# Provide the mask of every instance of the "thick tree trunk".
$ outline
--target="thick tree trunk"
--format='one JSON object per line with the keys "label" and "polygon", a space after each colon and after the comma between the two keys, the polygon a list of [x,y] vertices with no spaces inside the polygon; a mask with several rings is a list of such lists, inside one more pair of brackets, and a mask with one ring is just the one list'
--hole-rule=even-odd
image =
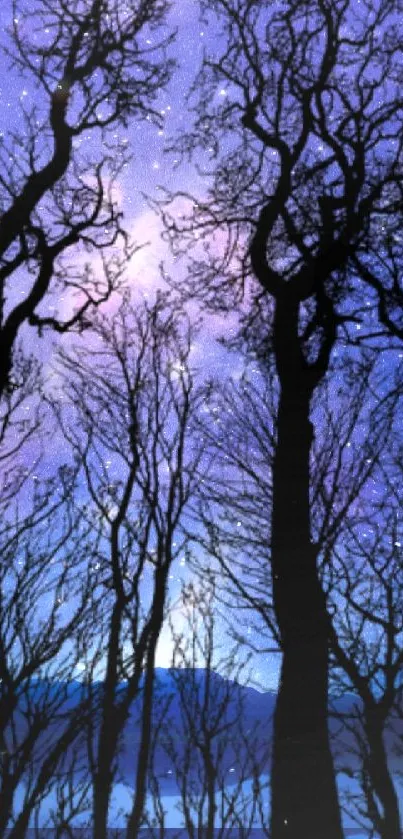
{"label": "thick tree trunk", "polygon": [[9,330],[6,331],[4,328],[0,328],[0,398],[2,398],[10,384],[11,371],[12,367],[12,344],[13,336],[9,336]]}
{"label": "thick tree trunk", "polygon": [[4,772],[1,783],[0,802],[0,836],[5,836],[7,827],[13,808],[13,804],[16,784],[13,783],[13,779],[9,774]]}
{"label": "thick tree trunk", "polygon": [[282,641],[283,660],[274,723],[271,791],[272,795],[271,839],[342,839],[341,819],[328,732],[328,653],[329,643],[325,601],[317,574],[315,546],[311,543],[309,500],[309,459],[313,433],[309,418],[310,400],[314,385],[308,369],[301,364],[297,327],[297,306],[278,316],[275,338],[276,358],[281,386],[277,428],[278,438],[273,473],[272,565],[274,606]]}

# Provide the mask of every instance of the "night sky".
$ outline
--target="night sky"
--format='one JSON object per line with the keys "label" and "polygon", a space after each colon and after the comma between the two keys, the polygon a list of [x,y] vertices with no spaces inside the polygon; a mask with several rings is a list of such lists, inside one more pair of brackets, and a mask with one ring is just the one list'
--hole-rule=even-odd
{"label": "night sky", "polygon": [[[179,31],[171,53],[179,62],[166,91],[162,92],[157,105],[163,118],[163,127],[159,128],[146,122],[138,123],[132,121],[127,130],[119,129],[121,136],[134,156],[119,178],[119,195],[125,215],[125,226],[135,241],[150,243],[136,254],[127,268],[126,282],[139,295],[151,300],[162,283],[159,266],[162,259],[169,274],[179,283],[186,273],[186,263],[176,263],[161,237],[161,225],[145,197],[158,198],[160,187],[183,190],[198,195],[203,195],[203,180],[192,164],[185,162],[176,168],[174,155],[164,155],[164,148],[168,140],[182,130],[189,127],[185,97],[201,59],[204,47],[209,44],[209,33],[198,20],[198,4],[192,0],[175,0],[168,22]],[[243,359],[236,353],[227,351],[215,341],[218,336],[231,337],[236,327],[236,316],[203,315],[194,302],[189,311],[201,330],[192,349],[191,364],[205,376],[212,374],[237,380],[243,368]],[[19,124],[19,105],[27,106],[35,100],[36,93],[29,78],[23,79],[14,71],[10,71],[7,56],[0,54],[0,97],[1,131],[5,136]],[[26,329],[24,333],[25,346],[36,353],[42,364],[46,380],[50,383],[54,374],[52,350],[60,340],[49,334],[40,339],[34,331]],[[253,677],[265,688],[276,687],[279,655],[264,654],[253,658]],[[191,576],[183,560],[175,565],[171,574],[171,595],[175,599],[182,581],[189,580]],[[58,465],[63,454],[60,441],[55,438],[41,468],[50,473]],[[163,631],[157,658],[157,666],[168,666],[170,662],[169,629]],[[391,377],[403,352],[386,353],[380,368],[386,378]],[[5,29],[11,17],[11,0],[3,0],[0,9],[1,36],[6,43]],[[249,628],[246,616],[243,630],[254,644],[259,645],[262,638],[257,630]],[[220,640],[226,647],[230,645],[224,626],[220,622]],[[224,85],[216,90],[217,103],[225,99],[227,92]],[[65,337],[62,343],[66,347],[78,338]],[[115,303],[114,298],[104,306],[104,310],[113,309]],[[334,394],[342,374],[336,374]],[[257,389],[261,386],[258,373],[255,379]],[[176,619],[180,629],[182,619],[179,612]],[[366,492],[378,492],[375,485]],[[80,341],[86,341],[85,332]]]}

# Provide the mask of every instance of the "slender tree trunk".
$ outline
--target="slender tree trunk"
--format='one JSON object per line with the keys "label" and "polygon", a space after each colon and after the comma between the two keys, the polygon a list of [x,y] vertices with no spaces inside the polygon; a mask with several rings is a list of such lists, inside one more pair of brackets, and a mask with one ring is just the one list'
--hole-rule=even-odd
{"label": "slender tree trunk", "polygon": [[363,703],[363,723],[366,736],[366,746],[369,754],[361,757],[365,762],[368,786],[365,790],[368,813],[377,832],[382,839],[401,839],[402,835],[399,801],[389,768],[387,754],[384,739],[385,719],[390,708],[380,707],[372,695],[369,686],[362,678],[356,662],[347,655],[341,646],[333,626],[331,632],[332,647],[339,665],[345,670]]}
{"label": "slender tree trunk", "polygon": [[272,792],[271,839],[342,839],[341,819],[328,731],[328,661],[329,642],[325,600],[317,574],[315,546],[311,543],[309,496],[310,479],[309,462],[313,431],[309,418],[310,400],[316,379],[310,376],[309,368],[303,364],[298,339],[298,306],[278,311],[275,336],[276,360],[281,386],[277,425],[278,437],[273,472],[272,567],[274,605],[282,642],[283,659],[274,721],[271,788]]}
{"label": "slender tree trunk", "polygon": [[102,714],[97,752],[96,769],[94,780],[93,808],[94,812],[93,827],[93,839],[107,839],[107,825],[110,799],[113,780],[113,761],[116,753],[118,732],[120,728],[120,722],[117,718],[118,714],[115,703],[117,682],[117,665],[122,615],[122,606],[118,601],[114,607],[111,622],[110,639],[109,637],[107,667],[102,704]]}
{"label": "slender tree trunk", "polygon": [[155,666],[155,650],[161,626],[156,630],[156,638],[152,640],[152,648],[148,654],[143,693],[140,746],[138,755],[135,785],[135,794],[133,806],[127,825],[126,832],[127,839],[136,839],[142,825],[146,800],[147,782],[150,752],[151,748],[152,715],[154,692]]}
{"label": "slender tree trunk", "polygon": [[402,835],[400,821],[399,802],[389,770],[385,745],[382,733],[382,722],[371,719],[373,715],[368,715],[365,726],[370,753],[369,772],[371,787],[371,794],[375,793],[380,803],[383,814],[377,821],[376,826],[382,839],[401,839]]}
{"label": "slender tree trunk", "polygon": [[[208,755],[206,763],[207,785],[207,809],[206,832],[206,839],[214,839],[216,804],[215,796],[216,794],[216,783],[214,766]],[[207,749],[211,749],[209,745]]]}
{"label": "slender tree trunk", "polygon": [[146,801],[148,771],[151,748],[152,716],[154,697],[155,671],[155,658],[157,645],[164,618],[164,609],[166,597],[167,577],[170,563],[166,562],[156,573],[156,589],[149,628],[149,643],[146,666],[142,708],[140,744],[137,765],[134,802],[127,824],[126,833],[127,839],[136,839],[142,826]]}

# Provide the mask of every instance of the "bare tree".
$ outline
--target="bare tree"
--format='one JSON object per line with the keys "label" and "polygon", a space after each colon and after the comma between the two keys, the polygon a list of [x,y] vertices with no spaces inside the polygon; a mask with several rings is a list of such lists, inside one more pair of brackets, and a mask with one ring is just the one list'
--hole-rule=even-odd
{"label": "bare tree", "polygon": [[[119,0],[60,0],[56,2],[13,0],[8,54],[13,68],[27,89],[21,99],[18,124],[2,142],[0,150],[3,171],[0,180],[0,331],[1,365],[0,392],[13,381],[11,375],[13,348],[23,324],[60,331],[84,327],[95,309],[117,285],[131,250],[122,226],[122,216],[116,197],[117,178],[128,159],[124,136],[120,133],[132,118],[160,123],[162,117],[152,103],[169,78],[172,64],[165,54],[171,39],[163,32],[168,0],[130,0],[122,7]],[[90,259],[99,253],[99,265],[94,269]]]}
{"label": "bare tree", "polygon": [[[37,363],[24,356],[19,346],[15,352],[13,373],[14,387],[3,394],[0,409],[0,467],[1,471],[0,530],[1,569],[0,574],[0,637],[1,659],[0,688],[0,754],[1,768],[0,801],[0,834],[22,839],[30,822],[61,775],[66,773],[70,754],[82,733],[85,716],[85,704],[75,681],[79,660],[93,633],[88,621],[96,616],[96,602],[92,595],[92,578],[83,559],[86,551],[86,529],[72,507],[74,471],[64,467],[49,470],[49,462],[44,463],[46,449],[54,427],[45,421],[46,407],[41,396],[42,385]],[[74,717],[67,711],[72,700],[81,714]]]}
{"label": "bare tree", "polygon": [[[269,752],[268,736],[261,721],[247,720],[243,682],[247,677],[247,661],[243,660],[238,646],[222,654],[217,641],[215,587],[213,578],[206,576],[203,587],[191,583],[183,587],[180,603],[172,612],[170,621],[174,647],[172,663],[169,708],[163,706],[154,739],[154,762],[151,781],[157,833],[164,835],[164,812],[161,801],[160,772],[156,763],[158,755],[165,751],[170,767],[169,771],[179,790],[180,802],[179,806],[187,836],[211,839],[215,836],[224,839],[235,829],[239,837],[250,837],[252,827],[258,824],[267,832],[268,789],[263,777],[268,768]],[[175,614],[180,613],[183,621],[180,633],[175,626]]]}
{"label": "bare tree", "polygon": [[41,461],[45,446],[46,436],[43,432],[44,406],[41,397],[41,381],[38,366],[33,359],[25,356],[20,346],[16,348],[14,359],[14,388],[4,394],[0,404],[0,507],[2,516],[6,515],[8,509],[15,509],[15,504],[24,485],[31,484]]}
{"label": "bare tree", "polygon": [[[214,575],[217,599],[227,607],[229,616],[234,608],[235,621],[229,617],[230,630],[235,640],[242,645],[252,646],[250,635],[258,625],[262,643],[256,652],[280,651],[280,637],[273,608],[268,537],[271,524],[270,510],[272,498],[272,470],[275,448],[276,383],[272,366],[263,370],[257,359],[251,359],[240,378],[225,384],[212,382],[198,420],[199,433],[210,458],[209,474],[206,483],[200,480],[194,512],[199,526],[188,533],[205,552],[194,561],[190,553],[190,565],[197,575]],[[242,614],[241,629],[237,619]]]}
{"label": "bare tree", "polygon": [[357,815],[381,837],[399,836],[401,832],[398,798],[391,771],[396,738],[392,733],[398,714],[401,698],[402,628],[400,614],[401,587],[399,513],[401,502],[399,485],[400,453],[401,374],[385,376],[382,364],[357,364],[351,360],[343,365],[343,372],[352,391],[348,400],[344,393],[339,396],[340,407],[337,413],[332,405],[336,384],[317,400],[318,422],[327,429],[313,449],[312,525],[317,543],[321,545],[320,559],[321,575],[328,607],[332,656],[332,694],[347,695],[347,707],[351,705],[351,696],[355,696],[355,707],[350,718],[351,707],[346,717],[340,710],[335,715],[343,719],[348,732],[346,741],[341,731],[340,760],[336,764],[346,766],[344,746],[355,751],[352,776],[360,780],[360,791],[346,794],[350,801],[355,801]]}
{"label": "bare tree", "polygon": [[[341,823],[327,727],[329,632],[325,599],[318,579],[317,548],[312,539],[309,497],[309,462],[314,430],[310,416],[313,396],[332,362],[331,354],[339,336],[368,345],[401,329],[401,251],[402,101],[399,89],[401,74],[397,3],[393,0],[384,3],[326,0],[290,0],[278,7],[255,0],[202,0],[201,7],[213,39],[190,94],[194,123],[177,145],[184,155],[195,155],[208,180],[206,199],[180,193],[182,217],[175,216],[175,204],[162,206],[168,236],[177,252],[194,251],[187,280],[191,291],[215,309],[228,310],[244,301],[243,338],[262,354],[273,352],[280,386],[271,514],[271,561],[274,610],[284,652],[275,722],[272,776],[272,837],[341,837]],[[182,216],[188,198],[192,208]]]}
{"label": "bare tree", "polygon": [[[74,821],[79,816],[81,821],[92,810],[91,779],[84,771],[83,760],[83,754],[77,751],[73,756],[69,766],[65,771],[58,774],[55,792],[55,806],[50,808],[48,820],[44,825],[46,831],[52,828],[55,839],[76,839],[77,834]],[[37,829],[37,835],[40,836],[39,823]],[[40,812],[38,812],[38,820],[44,821],[40,818]]]}
{"label": "bare tree", "polygon": [[58,415],[62,432],[73,452],[84,482],[85,490],[80,506],[86,520],[92,522],[93,544],[90,561],[97,567],[98,581],[96,590],[102,593],[104,608],[98,628],[100,646],[103,650],[102,683],[94,688],[94,700],[100,709],[100,720],[89,747],[94,792],[93,831],[95,839],[106,839],[112,783],[117,773],[117,759],[125,726],[134,698],[141,701],[140,739],[136,762],[133,755],[134,802],[128,818],[127,836],[135,837],[143,821],[149,751],[156,646],[165,615],[169,574],[172,564],[184,549],[187,540],[181,529],[182,516],[194,490],[200,453],[197,446],[190,443],[192,416],[198,401],[189,366],[191,331],[185,318],[161,295],[153,306],[137,306],[126,298],[116,316],[96,319],[91,330],[92,345],[60,356],[66,380],[65,402]]}
{"label": "bare tree", "polygon": [[402,728],[402,699],[403,631],[401,608],[403,579],[402,574],[401,547],[403,540],[399,515],[401,500],[397,479],[401,469],[396,460],[397,449],[392,437],[388,444],[388,451],[373,470],[374,496],[368,493],[360,500],[359,514],[346,516],[339,533],[326,574],[329,591],[329,604],[333,603],[333,625],[331,640],[335,671],[334,680],[338,692],[354,694],[358,699],[355,709],[346,717],[341,715],[354,759],[349,764],[342,754],[338,762],[347,774],[359,782],[360,796],[354,791],[347,796],[346,807],[363,827],[371,825],[376,834],[385,839],[402,836],[398,794],[393,777],[396,773],[399,732]]}
{"label": "bare tree", "polygon": [[[210,391],[199,420],[205,448],[211,453],[212,464],[208,483],[200,486],[197,513],[205,528],[199,528],[196,540],[204,549],[204,562],[193,563],[195,571],[208,567],[216,575],[218,596],[233,613],[231,632],[237,641],[252,648],[256,654],[281,654],[282,644],[272,600],[269,566],[270,507],[273,490],[272,472],[275,452],[276,384],[273,370],[252,358],[240,380]],[[359,532],[363,525],[360,505],[371,491],[374,480],[385,486],[385,478],[380,476],[379,470],[392,439],[400,402],[398,383],[389,382],[389,392],[385,392],[385,377],[376,352],[367,351],[365,355],[355,360],[347,354],[342,363],[342,381],[348,381],[349,389],[336,399],[341,384],[327,379],[318,391],[312,408],[319,433],[312,450],[310,507],[312,532],[318,552],[318,568],[325,598],[329,624],[338,610],[335,605],[340,594],[342,575],[335,545],[343,546],[343,528],[348,524]],[[358,627],[356,644],[365,644]],[[338,639],[334,623],[329,636]],[[354,645],[351,656],[354,668]],[[336,566],[339,570],[336,584]]]}
{"label": "bare tree", "polygon": [[[70,505],[71,476],[63,469],[57,478],[35,482],[30,503],[17,493],[2,520],[0,539],[2,559],[0,575],[0,746],[1,752],[0,817],[0,835],[23,839],[31,818],[61,772],[66,771],[70,750],[82,733],[85,716],[89,709],[75,681],[78,663],[93,635],[97,612],[91,570],[86,568],[87,532]],[[72,715],[70,706],[73,701],[79,713]],[[17,792],[22,796],[18,809],[15,803]]]}

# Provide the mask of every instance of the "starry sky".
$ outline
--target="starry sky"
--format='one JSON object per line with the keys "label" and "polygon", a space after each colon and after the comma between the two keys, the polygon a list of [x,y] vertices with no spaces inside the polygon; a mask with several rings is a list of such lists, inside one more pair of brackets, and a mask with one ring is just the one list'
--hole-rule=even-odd
{"label": "starry sky", "polygon": [[[132,238],[139,243],[148,243],[133,258],[127,269],[126,282],[139,296],[151,300],[162,283],[159,265],[163,259],[167,271],[179,284],[187,268],[176,263],[161,237],[161,224],[146,197],[157,198],[161,187],[184,190],[196,195],[203,195],[203,180],[193,164],[185,161],[180,166],[173,155],[164,155],[164,148],[168,140],[189,125],[185,98],[209,35],[203,28],[198,16],[198,4],[192,0],[175,0],[170,13],[169,22],[179,32],[171,51],[178,65],[166,90],[161,92],[157,106],[163,118],[161,128],[146,122],[130,124],[126,130],[121,129],[121,138],[132,152],[132,160],[127,164],[119,177],[118,187],[119,197],[125,216],[125,226]],[[216,375],[237,380],[243,368],[243,361],[237,353],[227,351],[215,341],[218,336],[231,337],[236,327],[236,316],[204,315],[195,303],[191,305],[191,315],[200,328],[191,356],[191,363],[205,375]],[[28,78],[22,80],[16,71],[10,70],[7,57],[0,52],[0,129],[5,135],[18,128],[20,105],[26,106],[35,101],[36,92]],[[36,353],[40,360],[46,377],[50,380],[53,374],[53,349],[56,345],[56,339],[48,334],[40,340],[32,329],[24,331],[25,346]],[[275,688],[278,672],[279,656],[272,653],[253,657],[253,676],[263,688]],[[177,596],[181,581],[187,581],[192,577],[184,562],[178,562],[171,576],[171,595]],[[157,666],[169,666],[171,647],[168,628],[162,634],[157,657]],[[45,468],[50,471],[59,463],[62,452],[60,442],[56,437],[46,454]],[[5,30],[11,15],[11,0],[3,0],[0,10],[0,36],[6,41]],[[257,627],[249,627],[246,622],[244,629],[253,644],[259,645],[260,635]],[[396,361],[396,355],[383,362],[385,376],[392,375]],[[220,621],[220,640],[225,646],[230,644],[224,624]],[[217,101],[226,97],[225,87],[216,91]],[[62,339],[68,348],[71,338]],[[105,306],[106,310],[114,305],[113,301]],[[176,619],[180,625],[182,615],[178,614]]]}
{"label": "starry sky", "polygon": [[[173,4],[169,17],[169,25],[179,31],[171,52],[178,65],[166,90],[162,91],[156,104],[163,119],[160,128],[149,123],[133,121],[126,130],[120,128],[120,138],[130,150],[132,159],[120,175],[116,187],[117,196],[125,215],[124,225],[132,240],[140,244],[147,243],[135,255],[127,269],[125,282],[140,299],[153,300],[157,289],[164,286],[159,265],[162,260],[167,271],[179,280],[185,273],[185,266],[177,266],[161,236],[161,224],[148,202],[148,197],[158,197],[160,188],[179,189],[202,195],[203,184],[193,165],[185,163],[179,166],[175,155],[165,156],[164,149],[167,139],[178,133],[187,121],[185,96],[193,79],[196,64],[201,58],[206,36],[198,17],[198,4],[192,0]],[[194,303],[189,309],[192,320],[198,325],[198,334],[192,348],[191,365],[205,376],[239,377],[243,366],[242,359],[235,353],[227,351],[216,342],[218,336],[231,337],[236,326],[236,316],[203,315],[198,306]],[[10,65],[7,54],[0,52],[0,107],[1,121],[0,136],[9,136],[11,132],[20,130],[21,110],[38,103],[38,93],[29,77],[23,78]],[[69,336],[56,339],[49,331],[41,338],[30,328],[23,329],[23,345],[40,360],[45,380],[51,382],[55,377],[54,351],[61,342],[67,349],[74,340]],[[278,656],[256,656],[251,673],[261,688],[274,687],[277,679]],[[63,442],[56,435],[48,445],[45,457],[34,471],[35,475],[50,475],[63,459]],[[193,579],[183,557],[174,566],[170,575],[170,596],[175,603],[183,582]],[[157,654],[157,665],[165,667],[170,665],[172,649],[170,632],[167,626],[162,633]],[[0,7],[0,28],[2,41],[7,44],[7,29],[12,18],[11,2],[7,0]],[[217,638],[221,652],[232,647],[223,618],[217,618]],[[38,453],[34,441],[24,452],[27,468],[31,469]],[[175,627],[179,632],[185,623],[180,606],[175,609]],[[252,641],[256,633],[246,621],[245,632]],[[116,299],[104,305],[104,312],[115,309]],[[226,95],[223,89],[216,92],[218,97]]]}

